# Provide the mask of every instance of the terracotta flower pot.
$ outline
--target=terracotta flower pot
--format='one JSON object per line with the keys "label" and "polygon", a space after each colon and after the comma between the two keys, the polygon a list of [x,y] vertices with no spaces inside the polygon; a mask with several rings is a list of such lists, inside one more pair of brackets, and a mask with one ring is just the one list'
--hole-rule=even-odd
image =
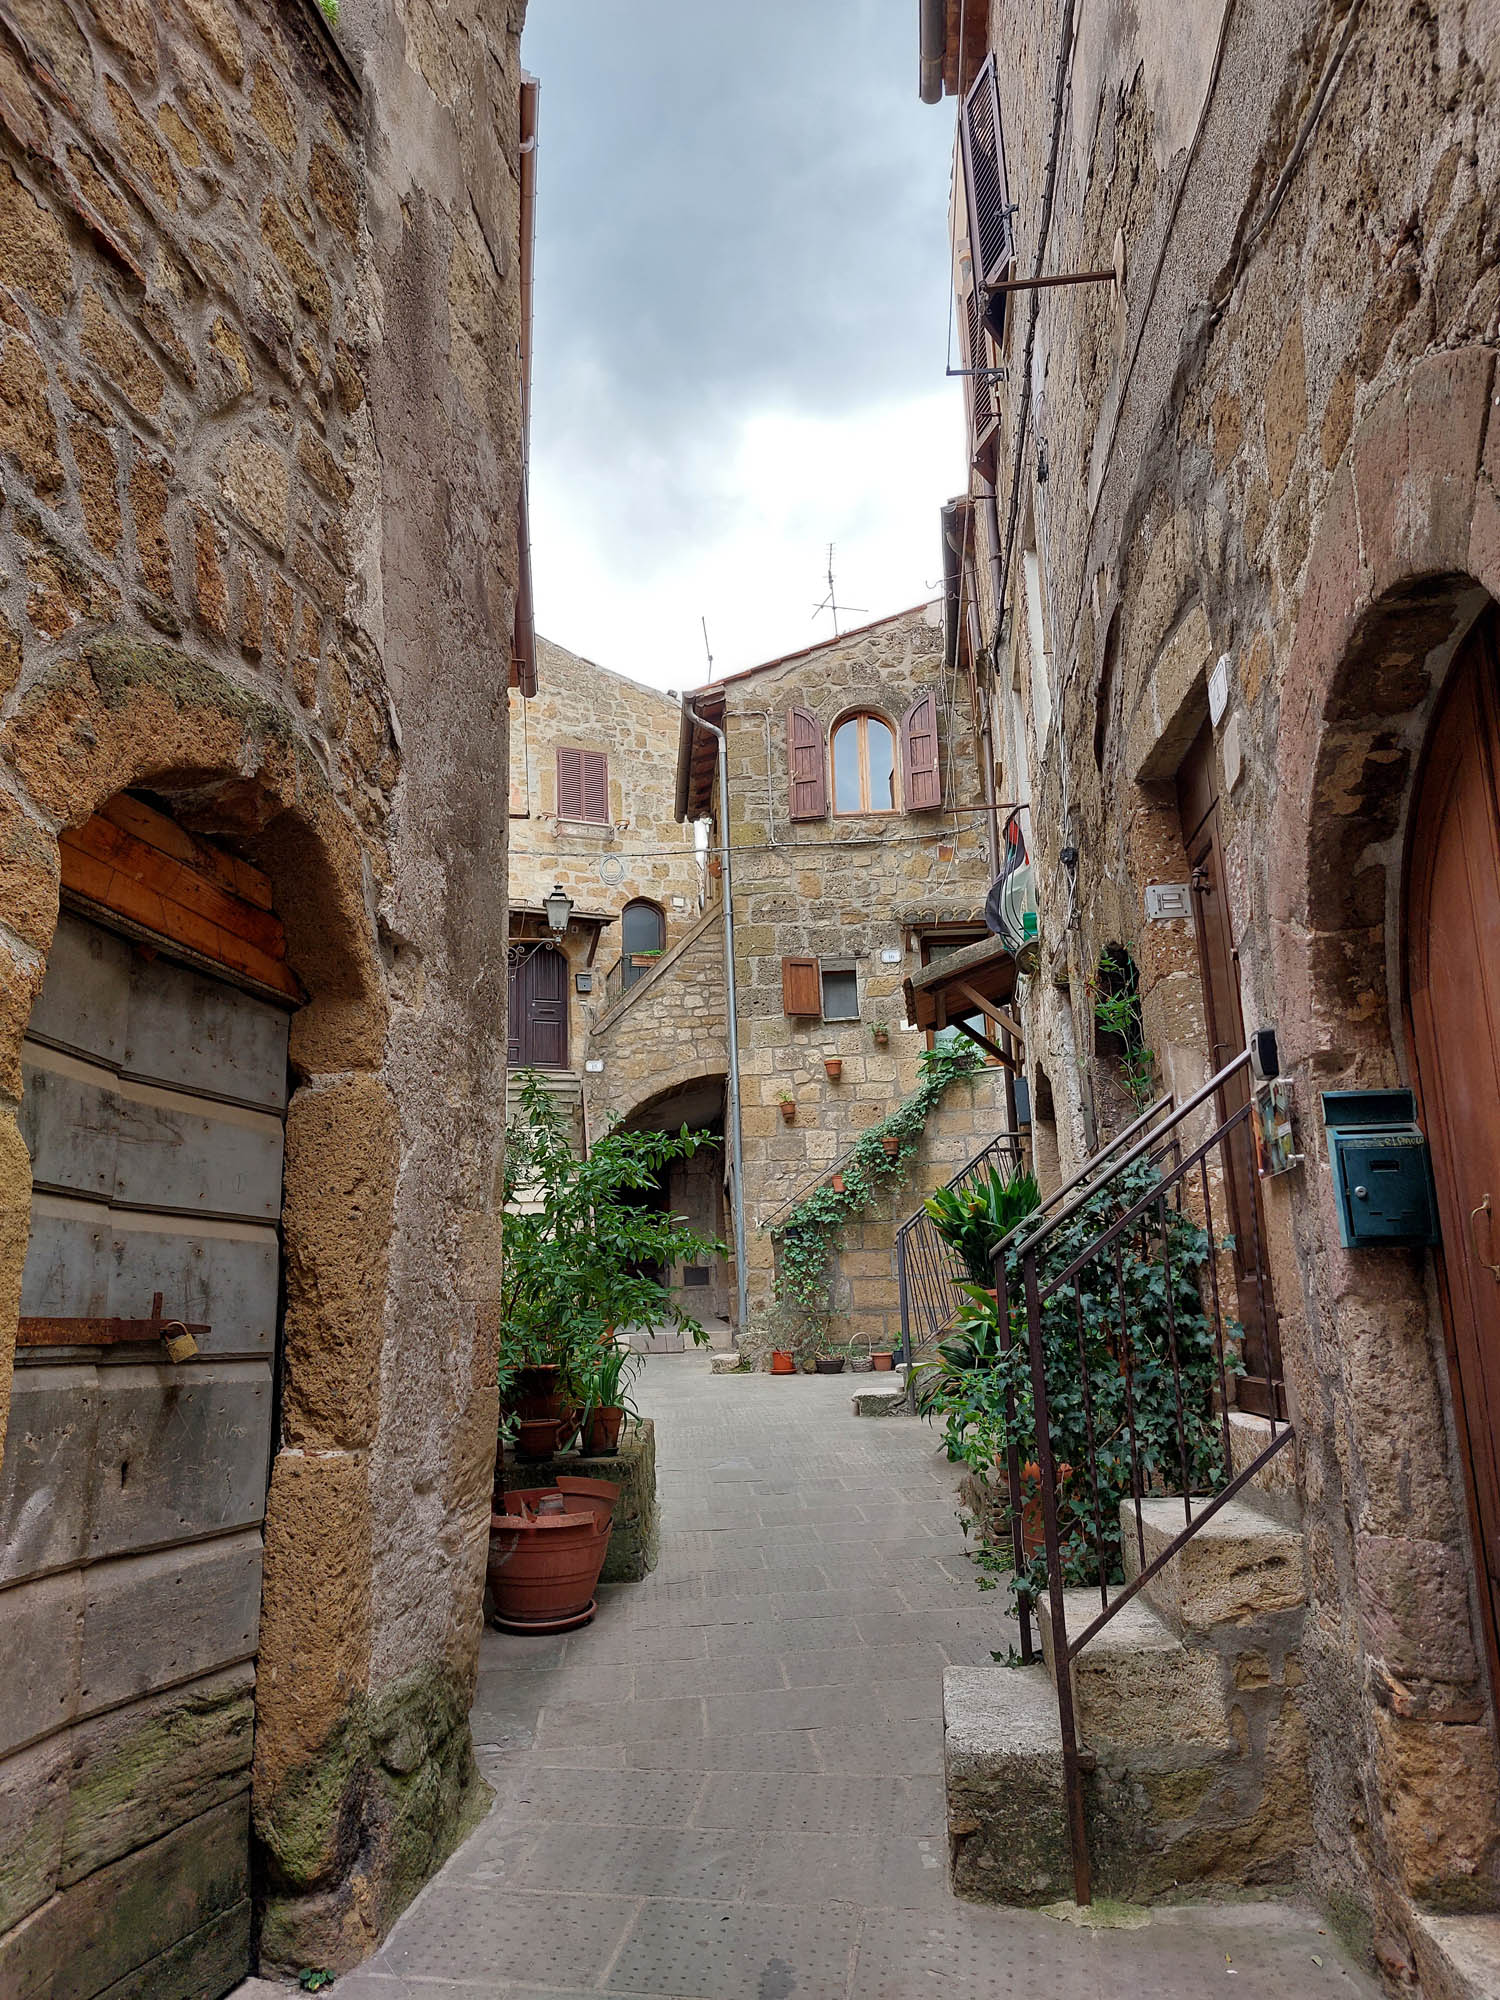
{"label": "terracotta flower pot", "polygon": [[625,1413],[622,1406],[607,1406],[594,1409],[588,1417],[581,1442],[581,1450],[588,1456],[613,1454],[618,1451],[619,1441]]}
{"label": "terracotta flower pot", "polygon": [[842,1058],[826,1058],[824,1062],[825,1073],[830,1081],[838,1081],[842,1073]]}
{"label": "terracotta flower pot", "polygon": [[552,1364],[522,1366],[517,1372],[515,1384],[510,1396],[510,1406],[520,1418],[558,1417],[562,1414],[557,1395],[558,1367]]}
{"label": "terracotta flower pot", "polygon": [[533,1460],[541,1460],[553,1455],[559,1447],[560,1423],[555,1417],[521,1417],[514,1448],[518,1457]]}
{"label": "terracotta flower pot", "polygon": [[875,1028],[872,1032],[872,1036],[875,1046],[882,1048],[888,1047],[889,1041],[889,1030],[884,1028]]}
{"label": "terracotta flower pot", "polygon": [[845,1180],[841,1172],[833,1175],[830,1185],[834,1193],[845,1193]]}
{"label": "terracotta flower pot", "polygon": [[773,1350],[771,1358],[771,1373],[778,1375],[794,1374],[797,1366],[790,1351]]}
{"label": "terracotta flower pot", "polygon": [[778,1104],[783,1121],[789,1124],[794,1121],[796,1114],[796,1106],[795,1101],[782,1099]]}
{"label": "terracotta flower pot", "polygon": [[588,1622],[594,1614],[594,1593],[607,1551],[612,1515],[620,1490],[613,1483],[562,1477],[554,1488],[512,1490],[504,1496],[504,1513],[492,1513],[487,1573],[497,1622],[511,1630],[540,1632],[561,1630]]}
{"label": "terracotta flower pot", "polygon": [[877,1350],[872,1352],[871,1357],[872,1368],[878,1372],[891,1372],[894,1367],[894,1351]]}
{"label": "terracotta flower pot", "polygon": [[888,1157],[896,1157],[899,1152],[901,1143],[899,1137],[893,1134],[884,1134],[881,1141],[883,1149]]}

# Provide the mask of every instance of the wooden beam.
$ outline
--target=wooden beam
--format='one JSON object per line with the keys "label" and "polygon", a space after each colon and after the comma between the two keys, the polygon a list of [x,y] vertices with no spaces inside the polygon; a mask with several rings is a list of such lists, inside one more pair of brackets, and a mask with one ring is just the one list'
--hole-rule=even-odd
{"label": "wooden beam", "polygon": [[982,997],[973,986],[962,980],[955,980],[952,987],[989,1018],[993,1020],[1024,1047],[1025,1038],[1019,1023],[996,1001]]}
{"label": "wooden beam", "polygon": [[989,1037],[972,1028],[964,1019],[958,1019],[949,1024],[957,1033],[962,1034],[1014,1074],[1017,1066],[1013,1059]]}

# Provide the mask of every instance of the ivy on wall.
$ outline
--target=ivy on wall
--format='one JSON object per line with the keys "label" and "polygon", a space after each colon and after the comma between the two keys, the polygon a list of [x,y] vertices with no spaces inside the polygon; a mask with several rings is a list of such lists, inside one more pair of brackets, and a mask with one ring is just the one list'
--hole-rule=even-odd
{"label": "ivy on wall", "polygon": [[[830,1317],[828,1267],[845,1227],[868,1211],[881,1192],[907,1178],[929,1116],[955,1081],[972,1075],[983,1066],[979,1051],[968,1042],[938,1044],[921,1055],[918,1085],[887,1117],[865,1131],[839,1170],[844,1184],[840,1191],[826,1181],[801,1200],[771,1232],[777,1243],[776,1298],[824,1326]],[[899,1141],[894,1151],[888,1151],[884,1142],[889,1136]]]}

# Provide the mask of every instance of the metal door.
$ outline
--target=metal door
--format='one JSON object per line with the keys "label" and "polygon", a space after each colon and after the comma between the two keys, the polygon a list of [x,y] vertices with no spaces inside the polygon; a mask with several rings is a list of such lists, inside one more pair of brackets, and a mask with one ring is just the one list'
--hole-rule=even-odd
{"label": "metal door", "polygon": [[[1193,890],[1196,938],[1212,1074],[1246,1047],[1240,995],[1238,956],[1231,929],[1219,828],[1217,790],[1211,730],[1206,724],[1184,761],[1178,780],[1179,806]],[[1263,1415],[1271,1410],[1272,1351],[1275,1340],[1274,1308],[1265,1287],[1265,1226],[1249,1126],[1242,1122],[1224,1143],[1224,1164],[1245,1372],[1235,1385],[1238,1406]],[[1249,1101],[1250,1081],[1243,1069],[1215,1096],[1218,1120],[1225,1121]],[[1278,1389],[1276,1415],[1285,1415],[1283,1392]]]}
{"label": "metal door", "polygon": [[[219,1995],[247,1973],[250,1955],[249,1786],[264,1511],[271,1449],[288,1012],[64,912],[23,1046],[22,1130],[33,1158],[34,1193],[12,1411],[0,1486],[0,1794],[46,1861],[36,1880],[46,1899],[0,1941],[0,1991],[25,1991],[36,1960],[69,1964],[69,1995],[147,1990],[163,1953],[182,1994]],[[150,1320],[159,1315],[199,1326],[197,1355],[173,1364],[160,1338],[120,1337],[110,1322]]]}
{"label": "metal door", "polygon": [[510,1018],[508,1055],[511,1067],[566,1068],[568,1064],[568,1033],[567,960],[560,951],[546,945],[530,949],[510,973]]}
{"label": "metal door", "polygon": [[1412,816],[1405,946],[1408,1011],[1421,1109],[1432,1150],[1442,1230],[1439,1262],[1456,1424],[1465,1465],[1494,1686],[1500,1687],[1500,1236],[1500,690],[1493,609],[1464,651],[1433,730]]}

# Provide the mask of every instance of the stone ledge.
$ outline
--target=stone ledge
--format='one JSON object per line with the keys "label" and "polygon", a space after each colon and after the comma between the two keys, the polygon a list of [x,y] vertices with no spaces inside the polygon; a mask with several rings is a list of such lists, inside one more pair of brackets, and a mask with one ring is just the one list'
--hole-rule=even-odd
{"label": "stone ledge", "polygon": [[899,1366],[888,1374],[873,1374],[861,1377],[861,1386],[851,1394],[851,1407],[855,1417],[884,1417],[908,1413],[910,1408],[907,1373],[905,1367]]}
{"label": "stone ledge", "polygon": [[1450,1916],[1412,1910],[1407,1931],[1425,1997],[1429,2000],[1500,2000],[1500,1915],[1490,1914]]}
{"label": "stone ledge", "polygon": [[553,1484],[558,1475],[604,1480],[620,1487],[608,1552],[599,1581],[605,1583],[639,1581],[655,1568],[659,1551],[659,1513],[656,1478],[654,1421],[647,1418],[626,1421],[616,1455],[586,1456],[570,1450],[542,1460],[526,1461],[507,1456],[502,1480],[506,1491]]}

